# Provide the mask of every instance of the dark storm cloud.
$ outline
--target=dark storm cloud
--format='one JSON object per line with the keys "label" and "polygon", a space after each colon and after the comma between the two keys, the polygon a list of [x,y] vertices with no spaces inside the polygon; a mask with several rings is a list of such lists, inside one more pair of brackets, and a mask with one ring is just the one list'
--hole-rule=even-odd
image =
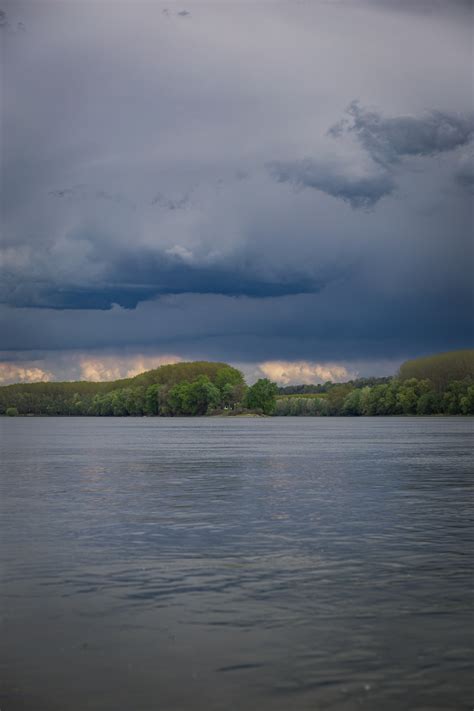
{"label": "dark storm cloud", "polygon": [[328,359],[340,353],[346,358],[404,357],[408,354],[473,345],[471,324],[464,295],[454,288],[429,300],[414,302],[411,294],[393,296],[382,289],[375,290],[358,278],[342,291],[333,285],[319,295],[298,295],[259,299],[213,295],[184,295],[163,297],[158,300],[140,303],[134,311],[114,307],[111,311],[77,310],[72,312],[29,309],[14,310],[3,306],[0,310],[0,320],[3,333],[8,332],[10,351],[71,349],[124,348],[154,347],[159,352],[184,354],[188,357],[209,357],[236,360],[265,360],[277,357],[291,359],[303,358]]}
{"label": "dark storm cloud", "polygon": [[121,264],[117,262],[111,270],[113,279],[112,283],[108,283],[106,278],[100,286],[64,286],[56,287],[49,283],[44,284],[31,282],[25,285],[19,285],[9,280],[5,280],[5,289],[2,301],[13,306],[62,309],[109,309],[115,304],[128,309],[135,309],[140,302],[149,300],[159,295],[187,293],[204,294],[240,295],[268,297],[290,294],[316,293],[321,286],[314,280],[288,277],[284,280],[265,280],[259,275],[247,275],[244,270],[233,268],[224,265],[215,267],[194,267],[183,264],[177,264],[166,255],[149,254],[142,253],[139,259],[133,259],[133,255],[126,256]]}
{"label": "dark storm cloud", "polygon": [[274,162],[269,165],[270,170],[279,182],[288,182],[298,187],[304,187],[317,189],[335,198],[339,198],[348,203],[354,208],[371,208],[383,197],[393,192],[395,184],[391,176],[385,173],[380,173],[370,176],[357,176],[345,175],[332,166],[318,163],[318,161],[309,158],[294,162]]}
{"label": "dark storm cloud", "polygon": [[346,133],[352,133],[374,161],[383,165],[399,162],[401,158],[411,156],[434,156],[467,145],[474,134],[474,116],[458,116],[439,111],[433,111],[422,117],[405,116],[386,118],[376,111],[366,109],[354,100],[346,111],[350,118],[343,120],[329,129],[329,134],[337,138]]}

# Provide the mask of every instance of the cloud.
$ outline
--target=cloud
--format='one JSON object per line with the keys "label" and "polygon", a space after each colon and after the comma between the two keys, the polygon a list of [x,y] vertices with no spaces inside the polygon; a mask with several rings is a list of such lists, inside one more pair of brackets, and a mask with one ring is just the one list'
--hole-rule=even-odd
{"label": "cloud", "polygon": [[338,382],[343,382],[353,378],[357,377],[357,373],[352,373],[348,371],[346,367],[334,364],[322,364],[305,361],[269,361],[258,364],[258,368],[263,377],[266,377],[280,385],[301,384],[314,384],[323,383],[327,381]]}
{"label": "cloud", "polygon": [[[344,165],[334,156],[331,161],[312,158],[270,162],[268,166],[276,180],[293,184],[296,188],[312,188],[344,201],[354,208],[372,209],[383,197],[393,194],[397,185],[392,167],[407,157],[431,157],[466,146],[474,134],[474,116],[458,116],[439,111],[433,111],[420,118],[405,116],[386,118],[376,111],[366,109],[357,101],[352,101],[346,112],[348,116],[329,128],[328,135],[336,139],[353,135],[370,160],[368,164],[364,160]],[[461,183],[465,173],[460,173],[459,178]]]}
{"label": "cloud", "polygon": [[[78,352],[73,350],[66,353],[59,351],[0,353],[0,385],[21,382],[37,382],[89,380],[94,382],[101,381],[108,381],[132,377],[148,370],[169,364],[190,360],[189,356],[168,355],[157,353],[152,350],[117,354],[101,351]],[[345,363],[319,363],[298,360],[253,362],[238,362],[227,357],[228,362],[242,372],[248,384],[253,384],[258,378],[267,377],[281,385],[325,382],[329,379],[333,382],[342,382],[360,375],[391,375],[396,372],[402,359],[374,361],[356,361]]]}
{"label": "cloud", "polygon": [[333,165],[308,158],[298,161],[290,162],[274,162],[269,165],[270,170],[279,182],[288,182],[299,188],[313,188],[321,191],[335,198],[339,198],[348,203],[354,208],[371,208],[383,197],[389,195],[393,192],[395,184],[391,176],[380,171],[370,175],[350,175],[347,171],[345,174]]}
{"label": "cloud", "polygon": [[[4,274],[2,301],[13,306],[62,309],[111,309],[114,304],[134,310],[139,303],[163,295],[186,293],[193,294],[217,294],[233,296],[243,295],[268,297],[289,294],[314,293],[320,290],[331,277],[321,278],[309,275],[277,273],[259,274],[257,270],[246,269],[244,260],[237,256],[233,266],[231,259],[222,259],[209,264],[183,245],[175,245],[163,251],[141,250],[137,253],[124,251],[112,256],[109,264],[104,263],[102,277],[92,283],[62,282],[53,275],[46,280],[35,281],[31,279],[24,283],[18,283],[14,274]],[[11,262],[22,261],[15,255]]]}
{"label": "cloud", "polygon": [[54,352],[38,352],[33,359],[30,353],[0,354],[0,384],[4,385],[19,382],[45,382],[71,380],[108,381],[133,377],[143,372],[165,365],[179,362],[183,360],[179,355],[131,353],[113,354],[105,352],[76,352],[72,351],[65,354]]}
{"label": "cloud", "polygon": [[352,134],[375,162],[385,166],[398,162],[401,158],[411,156],[422,157],[433,156],[456,149],[469,143],[474,133],[474,116],[462,116],[439,111],[433,111],[421,117],[403,116],[387,118],[376,111],[366,109],[357,101],[353,101],[346,110],[350,119],[345,119],[329,128],[329,134],[336,138],[346,134]]}
{"label": "cloud", "polygon": [[107,381],[133,377],[145,371],[156,368],[168,364],[177,363],[183,359],[178,356],[147,356],[139,354],[126,356],[108,355],[97,356],[85,355],[79,356],[78,360],[80,371],[80,377],[83,380],[96,381]]}
{"label": "cloud", "polygon": [[[0,353],[0,384],[4,385],[20,382],[38,382],[87,380],[92,381],[108,381],[132,377],[148,370],[165,365],[193,359],[189,354],[171,355],[157,352],[152,348],[139,351],[124,350],[119,354],[108,351],[67,351],[45,351]],[[336,382],[342,382],[358,376],[383,375],[391,375],[396,372],[403,358],[387,360],[359,360],[343,363],[320,363],[298,360],[254,362],[242,361],[226,358],[228,362],[242,372],[248,384],[253,384],[258,378],[267,377],[281,385],[325,382],[329,380]]]}
{"label": "cloud", "polygon": [[32,364],[26,364],[8,363],[0,362],[0,384],[3,385],[14,383],[48,382],[54,379],[54,374]]}
{"label": "cloud", "polygon": [[[443,284],[443,290],[436,288],[446,276],[439,274],[434,283],[429,261],[427,265],[428,276],[422,276],[414,265],[413,278],[407,278],[404,291],[400,291],[381,261],[378,265],[368,263],[363,273],[353,276],[343,288],[336,281],[320,293],[266,298],[187,294],[168,296],[139,304],[134,311],[115,306],[108,311],[90,310],[61,310],[0,307],[0,328],[3,335],[3,349],[13,351],[72,350],[91,351],[110,348],[116,354],[127,348],[143,354],[148,348],[160,353],[173,353],[193,359],[219,359],[254,362],[302,360],[319,363],[344,362],[356,359],[398,358],[410,354],[470,347],[473,338],[471,313],[472,297],[462,284]],[[396,249],[386,257],[389,264],[397,259]]]}

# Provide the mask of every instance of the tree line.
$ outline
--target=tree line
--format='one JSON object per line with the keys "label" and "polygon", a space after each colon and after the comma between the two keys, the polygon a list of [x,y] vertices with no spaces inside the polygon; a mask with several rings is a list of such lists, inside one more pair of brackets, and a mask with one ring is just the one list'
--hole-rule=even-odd
{"label": "tree line", "polygon": [[272,414],[275,402],[276,386],[267,379],[261,379],[251,387],[247,386],[240,371],[224,363],[197,362],[168,365],[139,375],[134,378],[95,383],[86,381],[55,383],[16,384],[0,388],[0,414],[18,415],[105,416],[197,416],[212,414],[238,414],[249,412],[260,414]]}
{"label": "tree line", "polygon": [[326,383],[318,385],[297,385],[280,388],[264,377],[249,388],[240,372],[227,364],[202,361],[162,366],[131,378],[108,382],[79,382],[17,384],[0,387],[0,414],[14,415],[173,416],[232,415],[249,413],[282,416],[368,416],[393,415],[474,415],[474,350],[455,352],[407,361],[393,378],[362,378],[343,383]]}
{"label": "tree line", "polygon": [[377,416],[400,415],[474,415],[474,379],[468,377],[462,380],[448,382],[443,389],[439,389],[429,380],[412,378],[405,380],[394,378],[390,382],[369,387],[356,388],[348,384],[333,385],[324,395],[309,397],[281,397],[276,400],[274,415],[283,416]]}

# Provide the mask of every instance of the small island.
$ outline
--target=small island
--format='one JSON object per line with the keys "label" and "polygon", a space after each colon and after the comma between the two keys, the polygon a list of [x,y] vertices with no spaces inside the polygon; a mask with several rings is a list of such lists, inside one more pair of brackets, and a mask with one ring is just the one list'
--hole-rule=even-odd
{"label": "small island", "polygon": [[327,382],[323,384],[280,387],[264,377],[249,387],[239,370],[225,363],[200,361],[166,365],[140,374],[132,378],[102,382],[85,381],[24,383],[0,387],[0,414],[10,416],[154,416],[169,417],[192,416],[353,416],[424,415],[474,415],[474,349],[452,352],[406,361],[393,377],[360,378],[343,383]]}

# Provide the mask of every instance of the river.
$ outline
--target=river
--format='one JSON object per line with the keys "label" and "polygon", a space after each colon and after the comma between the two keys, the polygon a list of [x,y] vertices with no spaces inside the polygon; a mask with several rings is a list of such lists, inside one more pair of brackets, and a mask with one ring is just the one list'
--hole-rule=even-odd
{"label": "river", "polygon": [[0,486],[1,626],[1,711],[191,711],[416,710],[467,710],[473,707],[473,418],[39,418],[0,418],[1,456]]}

